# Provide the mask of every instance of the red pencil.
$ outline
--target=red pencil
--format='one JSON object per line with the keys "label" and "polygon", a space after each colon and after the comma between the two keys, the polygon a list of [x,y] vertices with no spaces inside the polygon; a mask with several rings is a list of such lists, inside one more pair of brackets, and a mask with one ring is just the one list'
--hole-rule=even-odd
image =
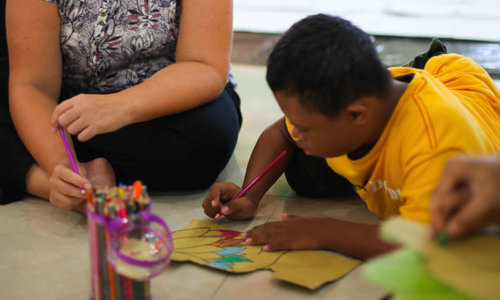
{"label": "red pencil", "polygon": [[[233,198],[237,199],[243,196],[261,179],[266,175],[273,166],[287,154],[287,150],[284,150],[281,154],[276,157],[263,171],[259,174],[245,187]],[[223,214],[219,211],[213,219],[218,220],[222,215]]]}

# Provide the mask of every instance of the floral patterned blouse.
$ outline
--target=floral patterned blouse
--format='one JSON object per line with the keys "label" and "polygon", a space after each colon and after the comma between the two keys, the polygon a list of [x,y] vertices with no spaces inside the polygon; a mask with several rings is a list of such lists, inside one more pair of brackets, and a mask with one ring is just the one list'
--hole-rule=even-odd
{"label": "floral patterned blouse", "polygon": [[175,54],[178,31],[180,8],[180,0],[44,0],[57,3],[61,20],[60,41],[63,60],[63,86],[67,96],[72,96],[82,92],[89,93],[107,93],[116,92],[130,87],[142,82],[159,70],[175,62]]}

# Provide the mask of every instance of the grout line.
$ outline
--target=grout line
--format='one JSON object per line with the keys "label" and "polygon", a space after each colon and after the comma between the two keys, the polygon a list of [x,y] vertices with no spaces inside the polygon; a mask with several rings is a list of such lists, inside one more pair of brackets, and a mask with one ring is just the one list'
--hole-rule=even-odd
{"label": "grout line", "polygon": [[209,299],[214,299],[214,298],[223,285],[227,279],[229,275],[230,274],[226,274],[224,277],[224,278],[217,288],[216,289],[212,296],[209,297]]}

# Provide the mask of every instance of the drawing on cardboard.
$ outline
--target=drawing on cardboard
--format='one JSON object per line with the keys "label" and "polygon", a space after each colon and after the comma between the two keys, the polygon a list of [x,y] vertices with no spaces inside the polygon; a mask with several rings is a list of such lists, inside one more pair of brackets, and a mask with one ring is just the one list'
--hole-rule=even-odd
{"label": "drawing on cardboard", "polygon": [[358,265],[360,261],[329,252],[308,250],[302,251],[282,251],[268,252],[262,251],[261,246],[252,246],[246,245],[239,232],[218,224],[201,220],[192,220],[190,224],[183,229],[173,232],[174,246],[174,251],[171,257],[172,261],[187,261],[232,273],[246,273],[261,269],[273,270],[273,277],[311,289],[315,289],[327,282],[335,280],[346,274]]}

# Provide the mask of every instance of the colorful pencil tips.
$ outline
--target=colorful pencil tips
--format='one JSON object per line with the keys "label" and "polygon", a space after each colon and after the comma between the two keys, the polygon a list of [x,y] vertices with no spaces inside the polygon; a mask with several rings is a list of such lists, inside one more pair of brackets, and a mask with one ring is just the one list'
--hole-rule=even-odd
{"label": "colorful pencil tips", "polygon": [[133,183],[134,198],[137,199],[141,197],[142,191],[142,182],[139,180],[138,180]]}

